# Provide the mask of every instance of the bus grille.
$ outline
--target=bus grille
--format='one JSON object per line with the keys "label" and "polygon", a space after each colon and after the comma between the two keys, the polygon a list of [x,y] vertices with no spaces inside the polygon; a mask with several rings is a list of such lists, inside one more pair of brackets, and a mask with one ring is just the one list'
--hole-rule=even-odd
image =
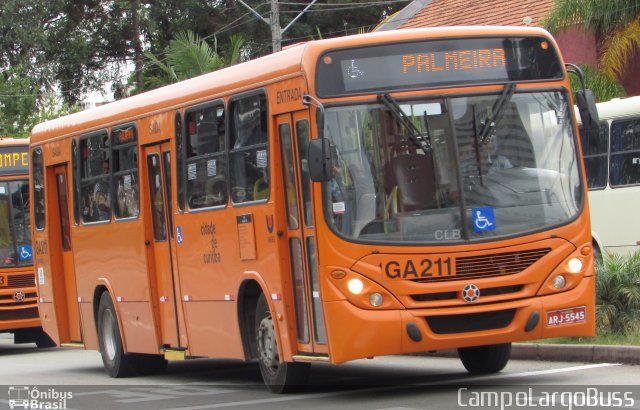
{"label": "bus grille", "polygon": [[449,334],[471,332],[488,330],[505,328],[511,323],[515,315],[516,309],[510,309],[498,311],[456,315],[434,316],[426,317],[426,321],[433,332],[437,334]]}
{"label": "bus grille", "polygon": [[7,284],[3,287],[10,288],[31,287],[35,287],[35,275],[31,273],[32,274],[12,275],[7,276]]}
{"label": "bus grille", "polygon": [[501,253],[480,255],[467,257],[458,257],[455,259],[456,269],[456,275],[447,277],[436,277],[430,278],[413,280],[416,282],[433,282],[457,280],[516,274],[523,271],[535,263],[551,251],[550,247],[541,249],[527,250]]}
{"label": "bus grille", "polygon": [[[452,291],[448,292],[442,292],[410,295],[412,299],[417,302],[427,302],[451,300],[456,300],[461,293],[458,291]],[[506,286],[481,289],[481,297],[502,295],[519,292],[525,287],[522,285],[509,285],[511,286]]]}

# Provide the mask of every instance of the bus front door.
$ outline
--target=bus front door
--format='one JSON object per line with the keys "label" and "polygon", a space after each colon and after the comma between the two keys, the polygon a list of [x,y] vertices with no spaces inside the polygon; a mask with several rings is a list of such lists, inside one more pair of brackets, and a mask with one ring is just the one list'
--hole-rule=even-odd
{"label": "bus front door", "polygon": [[311,186],[307,163],[307,149],[310,136],[309,129],[309,114],[307,110],[277,116],[278,137],[280,141],[282,160],[290,255],[291,260],[292,282],[294,287],[295,319],[297,334],[297,347],[300,354],[324,355],[328,353],[318,279],[318,273],[316,253],[316,243]]}
{"label": "bus front door", "polygon": [[159,325],[159,337],[162,349],[181,350],[186,346],[186,332],[181,328],[178,320],[181,307],[176,298],[178,296],[174,262],[176,257],[175,250],[175,240],[172,225],[170,147],[168,142],[144,147],[144,158],[146,159],[147,183],[148,189],[145,195],[146,211],[150,217],[144,218],[152,223],[151,238],[145,242],[151,249],[152,256],[149,268],[150,276],[156,287],[156,292],[151,293],[156,300],[152,305],[157,307],[156,312],[156,320]]}
{"label": "bus front door", "polygon": [[[53,167],[53,173],[55,177],[56,187],[56,201],[54,201],[58,208],[58,223],[53,224],[52,229],[59,230],[60,234],[60,259],[58,263],[52,261],[52,265],[57,267],[57,272],[52,272],[55,277],[60,277],[65,286],[59,291],[64,291],[65,297],[64,297],[66,308],[64,314],[66,316],[68,325],[68,332],[65,336],[64,332],[60,333],[61,343],[78,342],[82,342],[82,337],[80,327],[77,286],[76,281],[70,229],[70,222],[67,165],[61,165]],[[51,218],[56,218],[53,212]],[[60,310],[57,306],[57,311],[59,314]]]}

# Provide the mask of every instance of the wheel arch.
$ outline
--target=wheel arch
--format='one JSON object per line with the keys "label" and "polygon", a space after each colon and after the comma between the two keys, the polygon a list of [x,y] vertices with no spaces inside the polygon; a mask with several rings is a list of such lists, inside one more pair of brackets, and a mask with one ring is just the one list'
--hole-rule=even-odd
{"label": "wheel arch", "polygon": [[100,299],[105,292],[108,293],[116,312],[116,319],[122,341],[124,351],[127,352],[126,336],[122,326],[121,315],[117,301],[113,296],[115,294],[111,285],[107,280],[102,278],[98,280],[94,289],[93,298],[93,303],[94,323],[98,340],[98,346],[100,346],[99,337],[100,339],[100,331],[98,327],[98,318]]}
{"label": "wheel arch", "polygon": [[[258,272],[252,271],[250,272],[244,272],[245,277],[240,284],[238,292],[237,313],[243,348],[246,362],[257,357],[257,351],[255,334],[255,312],[260,294],[264,295],[271,312],[275,311],[268,287],[261,275]],[[276,327],[277,346],[281,355],[283,351],[283,347],[279,330],[279,323],[273,323]]]}

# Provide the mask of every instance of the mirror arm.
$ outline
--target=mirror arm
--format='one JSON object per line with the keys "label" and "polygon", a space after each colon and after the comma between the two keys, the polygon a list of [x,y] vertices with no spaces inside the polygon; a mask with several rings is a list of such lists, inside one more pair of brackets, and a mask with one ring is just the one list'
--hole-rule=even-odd
{"label": "mirror arm", "polygon": [[565,65],[567,72],[575,75],[579,78],[582,90],[585,90],[586,88],[585,84],[584,75],[582,71],[578,65],[570,63],[565,63]]}

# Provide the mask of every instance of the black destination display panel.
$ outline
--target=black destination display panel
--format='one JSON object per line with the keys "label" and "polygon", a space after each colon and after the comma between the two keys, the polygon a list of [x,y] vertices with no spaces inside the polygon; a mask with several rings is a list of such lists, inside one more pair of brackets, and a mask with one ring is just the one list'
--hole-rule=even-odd
{"label": "black destination display panel", "polygon": [[474,38],[421,41],[380,45],[330,51],[321,56],[317,70],[317,92],[320,97],[324,97],[427,88],[433,88],[500,83],[516,81],[539,81],[563,79],[564,71],[556,51],[547,39],[536,37],[515,38]]}

